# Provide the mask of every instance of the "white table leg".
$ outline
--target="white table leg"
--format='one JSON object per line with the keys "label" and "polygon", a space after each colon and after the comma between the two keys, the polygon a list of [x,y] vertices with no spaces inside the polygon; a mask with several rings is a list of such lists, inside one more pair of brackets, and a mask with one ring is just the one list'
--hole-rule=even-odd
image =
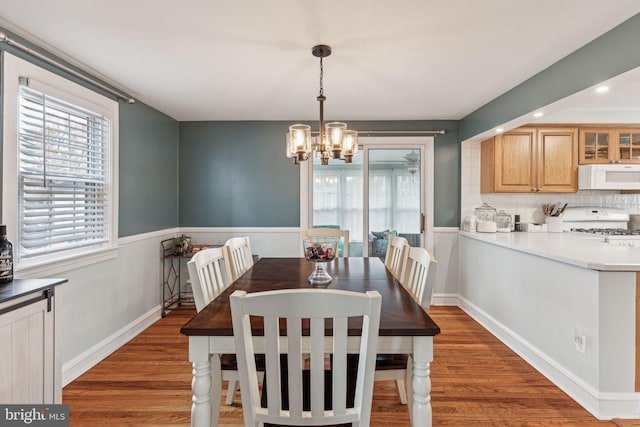
{"label": "white table leg", "polygon": [[211,412],[212,416],[212,425],[217,427],[220,413],[222,385],[222,375],[220,357],[219,353],[210,356],[211,366],[211,390],[210,394],[212,401],[212,408]]}
{"label": "white table leg", "polygon": [[431,393],[430,368],[430,363],[433,359],[433,337],[425,336],[413,337],[413,353],[412,357],[413,361],[412,368],[412,398],[410,402],[411,406],[411,420],[413,426],[428,427],[432,427],[432,413],[430,391]]}
{"label": "white table leg", "polygon": [[222,382],[221,377],[220,360],[218,355],[210,356],[208,349],[208,337],[192,336],[189,339],[189,356],[193,366],[192,393],[193,391],[191,415],[191,425],[194,427],[210,427],[217,426],[220,409],[221,387]]}

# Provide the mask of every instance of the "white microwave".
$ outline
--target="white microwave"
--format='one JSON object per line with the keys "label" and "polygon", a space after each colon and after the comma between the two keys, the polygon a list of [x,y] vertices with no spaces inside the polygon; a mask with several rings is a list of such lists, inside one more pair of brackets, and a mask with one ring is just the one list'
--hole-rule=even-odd
{"label": "white microwave", "polygon": [[640,164],[593,164],[589,165],[578,165],[578,188],[581,190],[640,190]]}

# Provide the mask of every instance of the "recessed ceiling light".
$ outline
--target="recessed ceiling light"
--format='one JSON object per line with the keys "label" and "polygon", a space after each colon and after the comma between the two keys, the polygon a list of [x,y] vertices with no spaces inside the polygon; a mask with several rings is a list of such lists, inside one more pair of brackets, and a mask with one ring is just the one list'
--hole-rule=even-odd
{"label": "recessed ceiling light", "polygon": [[502,128],[496,128],[495,131],[497,133],[503,132],[505,130]]}
{"label": "recessed ceiling light", "polygon": [[609,89],[609,87],[607,86],[598,86],[595,91],[598,93],[604,93],[608,91]]}
{"label": "recessed ceiling light", "polygon": [[542,112],[537,112],[533,114],[534,117],[539,118],[544,116],[544,113]]}

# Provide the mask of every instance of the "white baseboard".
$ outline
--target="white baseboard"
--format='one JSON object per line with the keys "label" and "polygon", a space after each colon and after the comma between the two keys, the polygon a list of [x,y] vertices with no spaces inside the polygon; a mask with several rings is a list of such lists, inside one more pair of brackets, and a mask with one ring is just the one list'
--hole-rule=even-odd
{"label": "white baseboard", "polygon": [[609,420],[613,418],[636,419],[640,418],[640,393],[601,393],[568,371],[554,360],[528,342],[469,301],[458,295],[458,306],[511,349],[598,419],[603,420]]}
{"label": "white baseboard", "polygon": [[62,387],[67,385],[111,354],[161,318],[162,305],[158,305],[130,323],[76,357],[63,365],[62,370]]}
{"label": "white baseboard", "polygon": [[459,306],[459,299],[457,294],[438,293],[434,293],[431,300],[431,305],[440,306]]}

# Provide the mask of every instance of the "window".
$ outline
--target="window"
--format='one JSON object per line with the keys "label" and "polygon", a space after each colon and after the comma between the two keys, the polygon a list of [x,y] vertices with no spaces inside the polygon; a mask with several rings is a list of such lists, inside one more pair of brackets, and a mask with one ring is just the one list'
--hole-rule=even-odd
{"label": "window", "polygon": [[28,80],[23,77],[20,89],[18,137],[19,145],[18,196],[19,241],[18,252],[20,259],[108,241],[109,143],[109,123],[105,116],[55,98],[27,86]]}
{"label": "window", "polygon": [[350,230],[350,243],[363,241],[362,222],[363,209],[362,186],[362,165],[357,163],[340,165],[339,167],[329,166],[314,166],[313,205],[313,225],[319,226],[324,225],[336,225],[342,228]]}
{"label": "window", "polygon": [[4,130],[3,191],[3,217],[14,241],[16,263],[18,267],[83,255],[109,246],[115,237],[115,184],[113,162],[117,146],[117,103],[60,77],[10,55],[6,55],[5,68],[5,111],[16,111],[3,117]]}

